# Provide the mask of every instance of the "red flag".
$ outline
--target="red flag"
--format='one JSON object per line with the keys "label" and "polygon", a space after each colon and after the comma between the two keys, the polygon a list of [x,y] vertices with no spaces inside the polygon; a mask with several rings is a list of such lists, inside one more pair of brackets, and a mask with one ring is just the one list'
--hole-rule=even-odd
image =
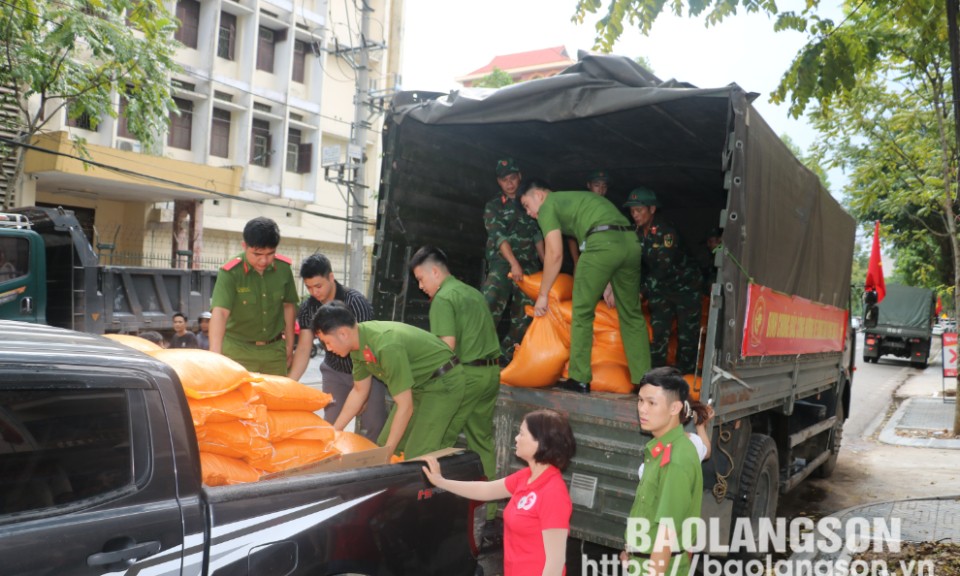
{"label": "red flag", "polygon": [[938,317],[942,311],[942,301],[940,295],[937,295],[937,300],[935,312],[935,313]]}
{"label": "red flag", "polygon": [[876,291],[877,295],[877,303],[881,302],[885,296],[885,284],[881,260],[880,249],[880,222],[876,220],[872,247],[865,284],[865,291]]}

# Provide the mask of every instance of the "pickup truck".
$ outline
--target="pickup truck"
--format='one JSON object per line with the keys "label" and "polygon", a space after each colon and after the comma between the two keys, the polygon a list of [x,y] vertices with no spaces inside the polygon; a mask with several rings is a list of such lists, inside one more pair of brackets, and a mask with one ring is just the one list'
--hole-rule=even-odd
{"label": "pickup truck", "polygon": [[[424,243],[445,250],[454,275],[477,287],[484,277],[484,204],[499,194],[493,167],[500,158],[513,157],[526,177],[542,177],[557,190],[583,190],[590,173],[601,168],[611,175],[609,198],[620,207],[631,189],[645,185],[658,193],[657,217],[666,217],[678,230],[681,244],[690,256],[700,256],[709,293],[696,392],[703,403],[712,402],[716,410],[712,457],[704,463],[703,518],[719,519],[718,542],[727,543],[735,520],[774,517],[780,494],[792,490],[811,474],[829,476],[837,462],[844,420],[849,413],[855,341],[849,328],[850,282],[856,222],[784,144],[750,103],[755,96],[736,85],[702,89],[677,81],[662,81],[626,57],[588,55],[557,75],[493,90],[465,89],[449,94],[410,91],[397,94],[384,125],[384,142],[371,297],[377,317],[427,326],[429,305],[408,272],[409,257]],[[555,388],[502,387],[495,416],[498,475],[506,475],[520,466],[510,451],[511,439],[524,413],[544,406],[568,412],[579,449],[565,474],[574,504],[570,533],[577,538],[621,550],[627,515],[638,483],[637,471],[646,437],[640,434],[635,395],[599,392],[583,395]],[[722,249],[710,254],[704,244],[710,230],[722,227]]]}
{"label": "pickup truck", "polygon": [[172,331],[172,314],[179,311],[193,320],[209,308],[217,271],[102,265],[73,212],[61,208],[26,207],[14,209],[11,213],[0,214],[0,319],[33,322],[98,334],[109,332],[136,332],[142,330]]}
{"label": "pickup truck", "polygon": [[[190,576],[239,575],[473,575],[476,568],[476,540],[486,509],[428,485],[417,462],[342,470],[219,487],[202,486],[198,445],[188,406],[176,373],[168,365],[103,337],[34,324],[0,321],[0,458],[0,572],[4,575],[88,576],[105,574]],[[471,452],[444,457],[444,474],[470,481],[483,477],[479,458]]]}

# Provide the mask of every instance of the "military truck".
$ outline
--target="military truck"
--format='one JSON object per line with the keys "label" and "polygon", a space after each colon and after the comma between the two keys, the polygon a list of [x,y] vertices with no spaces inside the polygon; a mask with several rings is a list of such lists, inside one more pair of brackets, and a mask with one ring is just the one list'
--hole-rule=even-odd
{"label": "military truck", "polygon": [[929,360],[933,328],[936,323],[936,294],[930,289],[891,284],[886,287],[886,295],[878,305],[878,312],[875,326],[867,324],[864,334],[863,358],[865,362],[877,363],[882,355],[890,355],[908,359],[913,367],[926,368]]}
{"label": "military truck", "polygon": [[[827,477],[836,465],[843,423],[850,409],[854,341],[849,330],[850,278],[856,224],[810,170],[804,167],[750,104],[755,97],[735,84],[711,90],[659,79],[627,58],[588,55],[559,75],[492,90],[463,90],[447,94],[404,91],[395,97],[383,129],[384,146],[371,293],[377,317],[428,326],[428,302],[408,273],[409,256],[424,243],[445,249],[454,275],[478,287],[484,274],[483,204],[499,195],[493,168],[500,157],[514,157],[525,177],[544,177],[555,190],[583,190],[589,173],[602,168],[611,174],[609,198],[619,206],[632,188],[643,185],[656,191],[662,204],[656,213],[672,220],[687,251],[706,260],[710,303],[701,352],[702,384],[693,387],[702,402],[712,402],[717,414],[712,432],[712,457],[704,463],[703,518],[718,518],[718,542],[728,542],[732,521],[739,517],[755,520],[775,515],[779,494],[792,490],[812,473]],[[578,444],[577,455],[565,473],[574,503],[571,536],[622,550],[626,517],[636,489],[642,447],[649,438],[640,433],[634,394],[594,393],[583,395],[558,388],[502,387],[495,417],[498,471],[502,476],[523,465],[512,456],[512,439],[525,412],[545,406],[568,413]],[[716,226],[722,227],[723,248],[711,255],[701,243]]]}
{"label": "military truck", "polygon": [[60,208],[18,208],[8,214],[0,214],[0,319],[44,324],[98,334],[109,332],[136,332],[140,330],[172,330],[172,315],[178,311],[193,319],[209,308],[217,271],[102,265],[73,212]]}

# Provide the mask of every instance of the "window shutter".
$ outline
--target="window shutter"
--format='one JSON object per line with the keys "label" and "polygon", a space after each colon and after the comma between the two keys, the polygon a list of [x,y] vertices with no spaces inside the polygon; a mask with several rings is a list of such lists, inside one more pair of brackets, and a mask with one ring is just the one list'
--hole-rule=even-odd
{"label": "window shutter", "polygon": [[312,148],[312,143],[303,143],[299,145],[298,156],[298,168],[297,172],[303,174],[312,172],[312,168],[311,164],[313,155]]}

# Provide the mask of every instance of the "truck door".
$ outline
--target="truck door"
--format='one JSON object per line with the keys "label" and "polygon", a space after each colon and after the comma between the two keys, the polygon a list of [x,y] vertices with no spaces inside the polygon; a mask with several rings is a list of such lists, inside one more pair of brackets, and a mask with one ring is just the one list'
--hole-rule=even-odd
{"label": "truck door", "polygon": [[34,231],[23,229],[0,229],[0,319],[16,320],[33,323],[45,323],[45,283],[44,252],[41,238]]}
{"label": "truck door", "polygon": [[70,576],[143,573],[181,576],[184,536],[169,434],[159,395],[142,376],[114,369],[115,376],[60,368],[56,374],[24,370],[23,366],[0,365],[0,565],[2,574],[16,575],[35,574]]}

